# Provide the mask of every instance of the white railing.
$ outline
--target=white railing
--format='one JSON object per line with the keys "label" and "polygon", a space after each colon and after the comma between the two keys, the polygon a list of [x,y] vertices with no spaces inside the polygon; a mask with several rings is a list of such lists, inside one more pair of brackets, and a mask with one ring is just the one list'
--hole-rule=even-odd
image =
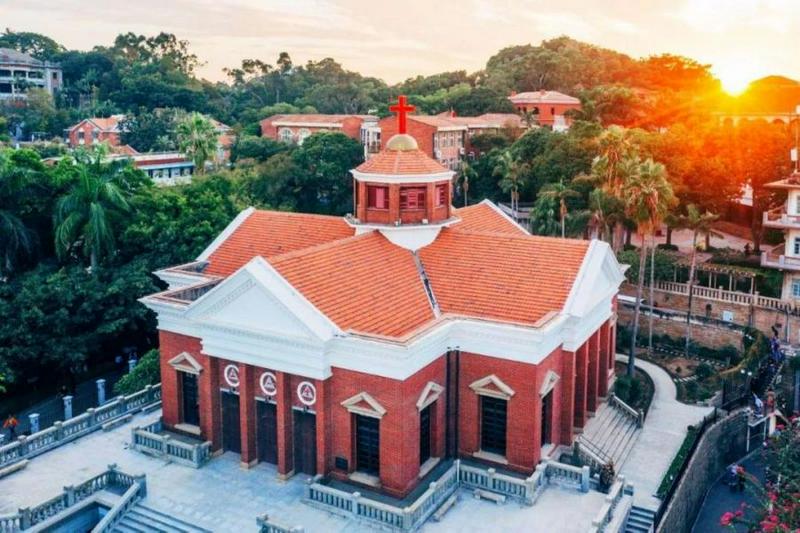
{"label": "white railing", "polygon": [[[695,286],[693,289],[693,295],[702,298],[745,305],[753,305],[766,308],[777,309],[782,311],[788,309],[796,309],[799,307],[794,302],[760,295],[756,292],[751,294],[735,291],[729,291],[724,289]],[[662,281],[655,281],[654,289],[681,295],[688,295],[688,284],[682,283]]]}
{"label": "white railing", "polygon": [[19,436],[17,440],[0,447],[0,468],[4,467],[26,458],[30,458],[50,450],[101,428],[103,424],[125,415],[139,411],[145,406],[157,404],[161,399],[161,384],[149,386],[142,390],[127,396],[121,396],[97,408],[89,408],[87,412],[69,419],[63,422],[57,421],[51,427],[28,436]]}
{"label": "white railing", "polygon": [[176,439],[168,434],[164,434],[162,420],[153,423],[143,427],[136,427],[132,429],[131,447],[135,450],[157,457],[196,468],[200,468],[210,459],[211,441],[187,443]]}
{"label": "white railing", "polygon": [[[575,467],[551,461],[540,463],[532,475],[524,479],[498,473],[492,468],[486,469],[467,465],[456,459],[450,468],[438,479],[430,484],[427,490],[411,505],[403,508],[365,498],[358,492],[348,492],[321,484],[322,476],[318,475],[308,481],[305,491],[304,502],[342,515],[364,520],[375,525],[401,531],[415,531],[460,487],[481,489],[522,501],[528,505],[533,505],[548,483],[552,483],[586,492],[590,489],[590,475],[588,467]],[[285,533],[286,529],[276,529],[268,532]]]}
{"label": "white railing", "polygon": [[[118,488],[126,489],[125,495],[133,488],[138,497],[143,497],[146,493],[146,484],[144,476],[134,476],[120,472],[116,469],[116,465],[111,464],[107,470],[77,485],[65,486],[62,493],[33,507],[22,508],[12,515],[0,516],[0,533],[10,533],[27,530],[52,518],[67,510],[71,507],[93,496],[97,493],[107,488]],[[128,500],[121,500],[121,503],[126,504]],[[93,532],[100,531],[95,528]],[[108,514],[112,513],[116,506]]]}
{"label": "white railing", "polygon": [[634,421],[638,427],[641,427],[643,423],[643,415],[642,411],[634,409],[619,398],[612,392],[609,397],[608,402],[609,405],[615,408]]}
{"label": "white railing", "polygon": [[589,533],[603,533],[607,531],[609,525],[615,519],[615,514],[624,495],[625,484],[625,480],[624,476],[618,476],[615,482],[610,488],[609,492],[606,496],[604,504],[598,512],[592,523]]}
{"label": "white railing", "polygon": [[142,499],[146,496],[146,486],[144,480],[133,482],[122,496],[106,514],[96,526],[92,529],[91,533],[109,533],[115,530],[117,524],[121,521],[125,514],[129,511]]}

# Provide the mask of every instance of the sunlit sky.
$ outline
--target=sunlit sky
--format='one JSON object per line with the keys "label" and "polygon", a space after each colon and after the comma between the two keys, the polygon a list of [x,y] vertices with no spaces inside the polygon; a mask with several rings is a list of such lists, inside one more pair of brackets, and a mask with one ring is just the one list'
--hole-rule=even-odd
{"label": "sunlit sky", "polygon": [[559,0],[407,0],[400,2],[356,0],[104,0],[100,2],[70,0],[0,0],[0,27],[45,33],[70,48],[86,50],[97,44],[110,44],[117,33],[131,31],[150,35],[165,30],[190,41],[192,49],[205,63],[198,74],[212,80],[223,79],[222,67],[237,66],[243,57],[273,61],[281,51],[288,51],[297,64],[333,56],[347,68],[395,82],[417,74],[429,74],[453,69],[479,70],[498,49],[509,45],[533,43],[563,34],[639,57],[666,52],[685,55],[713,65],[714,71],[730,86],[772,73],[800,79],[800,0]]}

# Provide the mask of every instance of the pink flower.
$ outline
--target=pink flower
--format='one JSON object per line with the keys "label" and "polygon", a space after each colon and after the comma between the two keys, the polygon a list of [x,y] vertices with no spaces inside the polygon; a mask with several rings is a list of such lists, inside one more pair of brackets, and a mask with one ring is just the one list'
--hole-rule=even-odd
{"label": "pink flower", "polygon": [[738,518],[742,517],[744,513],[742,513],[744,512],[740,509],[735,512],[735,516]]}
{"label": "pink flower", "polygon": [[723,526],[729,526],[731,523],[734,517],[734,513],[729,512],[725,512],[722,516],[720,520],[720,524]]}

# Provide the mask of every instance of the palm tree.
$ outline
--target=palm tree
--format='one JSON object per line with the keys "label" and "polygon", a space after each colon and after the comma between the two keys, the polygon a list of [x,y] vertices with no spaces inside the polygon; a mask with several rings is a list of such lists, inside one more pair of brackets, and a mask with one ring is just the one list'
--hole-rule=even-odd
{"label": "palm tree", "polygon": [[688,286],[688,303],[686,321],[685,350],[685,354],[688,358],[691,339],[691,319],[693,299],[693,290],[695,281],[696,267],[696,257],[698,237],[707,237],[711,235],[716,235],[712,228],[713,222],[717,220],[719,216],[710,212],[701,213],[698,207],[694,204],[687,205],[687,214],[676,217],[676,226],[682,228],[691,230],[693,235],[692,242],[692,248]]}
{"label": "palm tree", "polygon": [[505,149],[498,157],[493,171],[493,175],[502,177],[498,184],[504,193],[510,193],[511,205],[513,216],[516,222],[519,206],[519,189],[524,183],[523,173],[524,165],[512,155],[511,150]]}
{"label": "palm tree", "polygon": [[611,242],[613,228],[623,219],[623,206],[618,198],[607,193],[599,188],[595,188],[589,195],[589,211],[594,222],[597,226],[599,230],[599,238],[607,242]]}
{"label": "palm tree", "polygon": [[120,172],[128,163],[118,161],[110,163],[103,162],[104,155],[101,150],[86,161],[80,157],[76,158],[76,179],[69,191],[57,201],[55,216],[55,245],[58,256],[63,259],[71,253],[76,245],[80,245],[84,254],[89,257],[92,272],[96,272],[101,256],[113,249],[114,237],[111,218],[113,214],[128,209],[127,190],[120,181]]}
{"label": "palm tree", "polygon": [[561,237],[565,239],[565,222],[568,212],[566,200],[570,198],[580,197],[578,192],[564,185],[563,180],[556,183],[549,184],[542,188],[540,195],[549,198],[559,201],[559,213],[561,232]]}
{"label": "palm tree", "polygon": [[626,216],[635,223],[641,235],[641,241],[634,321],[627,372],[629,376],[633,376],[635,367],[635,351],[638,329],[647,255],[646,236],[653,233],[663,220],[675,199],[671,186],[667,179],[665,167],[649,159],[643,162],[639,162],[634,172],[628,173],[626,178],[620,189],[625,205]]}
{"label": "palm tree", "polygon": [[21,254],[30,254],[33,249],[33,243],[32,234],[19,217],[14,213],[19,210],[14,208],[18,203],[20,195],[32,174],[31,170],[21,165],[15,164],[7,154],[0,154],[0,260],[0,274],[7,276],[13,271],[16,260]]}
{"label": "palm tree", "polygon": [[456,177],[456,181],[460,181],[461,189],[463,193],[463,206],[468,206],[468,198],[469,184],[470,180],[478,177],[477,173],[468,162],[463,162]]}
{"label": "palm tree", "polygon": [[193,112],[177,125],[176,131],[180,150],[189,156],[193,161],[195,165],[195,171],[199,174],[203,174],[205,170],[205,166],[206,162],[212,159],[217,147],[218,137],[213,125],[209,119],[203,115],[197,112]]}

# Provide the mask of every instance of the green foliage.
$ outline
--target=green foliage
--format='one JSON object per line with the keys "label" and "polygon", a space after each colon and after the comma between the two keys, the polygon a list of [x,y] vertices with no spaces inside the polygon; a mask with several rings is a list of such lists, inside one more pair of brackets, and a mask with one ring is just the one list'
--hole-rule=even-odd
{"label": "green foliage", "polygon": [[180,150],[193,160],[196,174],[205,174],[206,163],[214,157],[217,145],[218,136],[212,123],[208,118],[198,112],[194,112],[187,116],[178,123],[176,130],[177,139]]}
{"label": "green foliage", "polygon": [[129,145],[140,152],[163,151],[169,151],[177,149],[176,128],[178,117],[182,114],[180,110],[172,109],[159,109],[152,111],[143,108],[135,115],[127,115],[125,119],[120,122],[120,139],[122,144]]}
{"label": "green foliage", "polygon": [[47,36],[41,34],[30,32],[15,32],[7,28],[4,33],[0,36],[0,48],[8,48],[29,54],[35,58],[41,60],[52,60],[65,50],[63,46]]}
{"label": "green foliage", "polygon": [[614,386],[614,394],[627,404],[633,406],[638,404],[642,398],[643,388],[641,381],[635,376],[621,375],[617,377]]}
{"label": "green foliage", "polygon": [[[654,276],[657,281],[672,281],[674,274],[674,269],[676,264],[679,260],[680,256],[670,252],[657,249],[655,255],[655,269]],[[637,250],[623,250],[617,254],[618,261],[622,264],[630,265],[625,274],[628,282],[635,284],[638,282],[638,278],[640,255]],[[653,267],[648,253],[645,274],[645,280],[650,280],[650,272]]]}
{"label": "green foliage", "polygon": [[686,436],[682,444],[664,475],[655,495],[663,499],[669,491],[672,485],[678,481],[676,478],[682,466],[688,459],[689,454],[700,434],[699,430],[693,426],[689,426]]}
{"label": "green foliage", "polygon": [[159,349],[151,349],[142,356],[132,371],[125,375],[115,384],[114,389],[115,394],[120,395],[128,395],[141,390],[148,385],[153,385],[160,382],[160,374],[159,353]]}
{"label": "green foliage", "polygon": [[257,162],[262,163],[274,155],[287,149],[287,145],[269,138],[247,135],[242,135],[237,138],[231,150],[231,161],[235,163],[242,160],[253,160]]}
{"label": "green foliage", "polygon": [[703,380],[707,379],[714,374],[714,369],[707,363],[703,362],[698,365],[695,370],[695,374],[699,380]]}

